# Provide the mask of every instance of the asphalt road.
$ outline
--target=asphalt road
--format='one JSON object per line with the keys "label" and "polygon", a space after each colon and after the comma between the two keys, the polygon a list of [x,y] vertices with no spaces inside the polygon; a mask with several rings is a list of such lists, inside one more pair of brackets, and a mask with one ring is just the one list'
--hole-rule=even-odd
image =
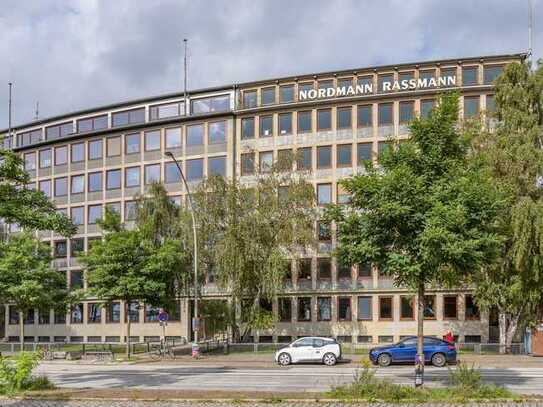
{"label": "asphalt road", "polygon": [[[252,391],[292,392],[316,392],[325,391],[334,386],[352,381],[355,368],[343,366],[327,367],[319,365],[304,365],[268,368],[235,368],[207,366],[187,366],[150,364],[114,365],[72,364],[56,363],[42,363],[37,369],[35,373],[46,374],[57,386],[73,388],[111,388],[194,390]],[[514,391],[525,394],[543,394],[543,368],[515,368],[485,368],[480,370],[484,381],[504,386]],[[413,384],[413,368],[409,366],[395,366],[377,369],[377,376],[387,378],[397,383]],[[448,370],[444,368],[427,367],[424,372],[427,385],[446,385],[448,380]]]}

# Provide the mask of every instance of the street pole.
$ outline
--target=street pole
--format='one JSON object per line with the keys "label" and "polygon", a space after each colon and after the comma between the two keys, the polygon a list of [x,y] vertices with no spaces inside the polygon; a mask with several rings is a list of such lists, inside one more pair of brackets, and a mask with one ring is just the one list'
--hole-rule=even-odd
{"label": "street pole", "polygon": [[189,187],[183,172],[178,161],[177,161],[172,152],[167,151],[165,154],[168,157],[175,163],[181,176],[183,182],[187,191],[187,197],[192,220],[193,235],[194,249],[193,265],[194,269],[194,321],[191,321],[193,326],[194,341],[197,345],[198,341],[198,281],[197,279],[198,275],[197,270],[198,258],[197,245],[197,236],[196,225],[193,202]]}

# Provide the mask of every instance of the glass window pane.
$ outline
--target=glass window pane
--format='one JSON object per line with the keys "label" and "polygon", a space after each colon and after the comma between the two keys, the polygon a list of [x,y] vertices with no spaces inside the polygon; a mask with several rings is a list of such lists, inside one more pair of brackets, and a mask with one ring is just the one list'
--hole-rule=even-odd
{"label": "glass window pane", "polygon": [[83,225],[84,223],[84,207],[72,207],[71,210],[71,216],[72,222],[76,225]]}
{"label": "glass window pane", "polygon": [[478,68],[476,67],[463,67],[462,72],[462,81],[463,85],[476,85],[478,82],[477,73],[478,75]]}
{"label": "glass window pane", "polygon": [[76,163],[74,162],[79,162],[84,161],[85,157],[85,154],[84,149],[85,151],[84,143],[78,143],[76,144],[72,144],[71,147],[71,162]]}
{"label": "glass window pane", "polygon": [[318,184],[317,187],[317,194],[318,204],[321,205],[328,204],[332,202],[332,189],[331,184]]}
{"label": "glass window pane", "polygon": [[140,167],[131,167],[125,169],[125,186],[128,187],[135,187],[140,185]]}
{"label": "glass window pane", "polygon": [[273,135],[273,116],[269,115],[271,116],[261,116],[259,117],[260,125],[260,137],[268,137]]}
{"label": "glass window pane", "polygon": [[372,106],[370,105],[365,105],[363,106],[358,106],[357,109],[357,117],[358,127],[367,127],[372,126]]}
{"label": "glass window pane", "polygon": [[151,106],[149,110],[150,110],[150,116],[151,120],[163,119],[166,118],[175,117],[179,116],[184,113],[184,108],[182,107],[183,103],[176,102],[173,103],[155,106]]}
{"label": "glass window pane", "polygon": [[378,78],[378,91],[379,93],[390,92],[392,91],[391,86],[392,86],[393,78],[393,74],[385,74],[383,75],[379,75]]}
{"label": "glass window pane", "polygon": [[102,205],[90,205],[88,208],[88,224],[96,224],[98,220],[101,220],[102,216]]}
{"label": "glass window pane", "polygon": [[392,319],[392,297],[380,297],[379,300],[379,318],[382,319]]}
{"label": "glass window pane", "polygon": [[408,102],[401,102],[400,105],[400,115],[399,119],[400,123],[408,123],[413,119],[414,113],[414,102],[410,101],[406,101]]}
{"label": "glass window pane", "polygon": [[160,164],[152,164],[154,165],[149,165],[145,166],[145,184],[150,184],[154,182],[160,182]]}
{"label": "glass window pane", "polygon": [[120,189],[121,187],[121,170],[119,169],[117,170],[111,170],[107,171],[106,176],[106,187],[108,190],[113,189]]}
{"label": "glass window pane", "polygon": [[113,137],[111,138],[107,138],[106,145],[106,153],[108,157],[119,156],[121,153],[121,138],[119,137]]}
{"label": "glass window pane", "polygon": [[198,125],[186,126],[187,135],[187,139],[186,142],[187,146],[192,146],[203,145],[204,143],[204,128],[202,124]]}
{"label": "glass window pane", "polygon": [[493,95],[486,95],[486,111],[491,113],[496,112],[496,105],[495,96]]}
{"label": "glass window pane", "polygon": [[212,157],[208,158],[208,174],[209,176],[213,175],[217,175],[226,176],[226,157],[222,156],[223,157]]}
{"label": "glass window pane", "polygon": [[372,158],[372,143],[359,143],[357,146],[357,162],[359,166],[362,163],[367,160],[371,160]]}
{"label": "glass window pane", "polygon": [[280,99],[281,103],[286,103],[293,102],[294,100],[294,85],[286,85],[280,87]]}
{"label": "glass window pane", "polygon": [[187,181],[190,181],[199,180],[203,178],[203,159],[195,159],[186,161]]}
{"label": "glass window pane", "polygon": [[284,113],[279,115],[279,132],[281,135],[290,134],[292,133],[292,114],[290,113]]}
{"label": "glass window pane", "polygon": [[310,111],[301,111],[303,112],[298,112],[298,133],[307,132],[311,132],[312,130],[312,112]]}
{"label": "glass window pane", "polygon": [[479,113],[479,98],[478,96],[476,97],[464,97],[464,117],[467,118],[471,118],[477,116]]}
{"label": "glass window pane", "polygon": [[250,139],[254,138],[254,129],[255,131],[254,124],[254,118],[252,117],[248,117],[250,118],[246,118],[242,119],[242,134],[241,138],[244,139]]}
{"label": "glass window pane", "polygon": [[102,172],[97,172],[93,173],[88,174],[88,191],[91,192],[101,191],[102,189]]}
{"label": "glass window pane", "polygon": [[39,190],[44,193],[47,197],[51,197],[51,181],[47,180],[43,181],[40,181],[39,184]]}
{"label": "glass window pane", "polygon": [[151,151],[160,150],[161,146],[161,134],[160,130],[155,130],[153,131],[149,131],[145,132],[144,136],[145,142],[145,151]]}
{"label": "glass window pane", "polygon": [[346,129],[351,128],[351,116],[352,110],[349,106],[349,108],[338,108],[337,113],[337,128],[342,129]]}
{"label": "glass window pane", "polygon": [[331,166],[331,153],[332,149],[331,146],[319,146],[321,147],[317,147],[317,168],[330,168]]}
{"label": "glass window pane", "polygon": [[401,296],[400,299],[401,304],[400,305],[400,318],[403,319],[413,319],[414,317],[414,298],[412,297]]}
{"label": "glass window pane", "polygon": [[[26,153],[24,156],[24,166],[25,170],[29,171],[30,170],[34,170],[36,167],[36,154],[34,153]],[[488,101],[488,96],[487,99]]]}
{"label": "glass window pane", "polygon": [[127,221],[131,220],[135,220],[137,215],[137,202],[135,201],[128,201],[126,202],[125,203],[125,220]]}
{"label": "glass window pane", "polygon": [[209,123],[208,132],[208,144],[219,144],[226,143],[226,121],[221,121],[219,122],[215,122]]}
{"label": "glass window pane", "polygon": [[379,125],[391,125],[393,122],[393,106],[390,102],[386,104],[379,104],[378,107],[378,113]]}
{"label": "glass window pane", "polygon": [[127,134],[125,137],[125,146],[126,154],[140,153],[140,135],[139,133],[135,133],[133,134]]}
{"label": "glass window pane", "polygon": [[63,146],[61,147],[56,147],[55,150],[55,165],[62,165],[67,164],[68,157],[68,153],[67,146]]}
{"label": "glass window pane", "polygon": [[84,191],[84,177],[83,175],[79,175],[77,176],[72,176],[71,179],[71,193],[74,194],[83,193]]}
{"label": "glass window pane", "polygon": [[165,134],[166,148],[181,148],[182,146],[181,128],[168,128],[166,129],[165,130]]}
{"label": "glass window pane", "polygon": [[318,311],[317,316],[318,321],[330,321],[331,319],[331,298],[329,297],[318,297],[317,300]]}
{"label": "glass window pane", "polygon": [[67,177],[64,177],[60,178],[56,178],[54,182],[55,182],[55,196],[66,196],[68,192],[67,190],[68,186]]}
{"label": "glass window pane", "polygon": [[300,170],[311,170],[312,168],[312,151],[311,147],[306,147],[304,148],[299,148],[297,151],[297,169]]}
{"label": "glass window pane", "polygon": [[261,89],[261,103],[262,105],[273,104],[275,103],[275,87],[268,87],[270,88],[265,88]]}
{"label": "glass window pane", "polygon": [[254,165],[255,167],[254,158],[254,153],[245,153],[241,154],[241,174],[244,175],[249,175],[254,173]]}
{"label": "glass window pane", "polygon": [[211,111],[213,112],[226,111],[230,110],[230,99],[229,95],[223,95],[221,96],[216,96],[211,98]]}
{"label": "glass window pane", "polygon": [[257,92],[255,91],[244,91],[243,94],[243,107],[245,108],[249,108],[256,107],[257,105]]}
{"label": "glass window pane", "polygon": [[345,145],[338,145],[337,148],[337,166],[340,167],[347,167],[352,166],[352,146],[351,144],[347,144]]}
{"label": "glass window pane", "polygon": [[165,164],[165,182],[168,183],[177,183],[181,182],[181,176],[176,164],[172,162],[168,162],[166,163]]}
{"label": "glass window pane", "polygon": [[39,163],[40,168],[47,168],[51,166],[51,158],[52,160],[51,153],[51,149],[46,149],[48,150],[41,150],[39,153],[39,159],[40,165]]}
{"label": "glass window pane", "polygon": [[77,122],[78,132],[82,133],[85,132],[92,131],[93,129],[93,122],[92,118],[88,119],[82,119]]}
{"label": "glass window pane", "polygon": [[322,109],[317,111],[317,124],[318,130],[327,130],[331,129],[331,109]]}
{"label": "glass window pane", "polygon": [[260,152],[259,155],[259,161],[260,159],[259,165],[260,171],[265,172],[269,172],[271,169],[273,165],[273,152],[267,151],[269,152]]}
{"label": "glass window pane", "polygon": [[434,107],[434,100],[422,100],[421,103],[421,117],[423,118],[427,118],[430,116],[431,112]]}
{"label": "glass window pane", "polygon": [[484,84],[493,84],[494,81],[502,74],[503,70],[503,66],[484,66]]}
{"label": "glass window pane", "polygon": [[102,140],[94,140],[89,142],[88,146],[89,150],[88,155],[89,153],[89,158],[90,160],[97,159],[101,159],[102,157]]}
{"label": "glass window pane", "polygon": [[368,297],[360,296],[362,297],[358,297],[358,319],[361,320],[372,320],[373,318],[372,305],[372,297]]}

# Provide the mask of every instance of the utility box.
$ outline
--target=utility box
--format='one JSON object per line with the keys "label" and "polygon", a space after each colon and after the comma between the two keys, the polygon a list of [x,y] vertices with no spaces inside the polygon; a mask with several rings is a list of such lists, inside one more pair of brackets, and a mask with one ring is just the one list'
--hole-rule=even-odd
{"label": "utility box", "polygon": [[534,356],[538,356],[543,357],[543,323],[540,323],[534,330],[532,334],[532,355]]}

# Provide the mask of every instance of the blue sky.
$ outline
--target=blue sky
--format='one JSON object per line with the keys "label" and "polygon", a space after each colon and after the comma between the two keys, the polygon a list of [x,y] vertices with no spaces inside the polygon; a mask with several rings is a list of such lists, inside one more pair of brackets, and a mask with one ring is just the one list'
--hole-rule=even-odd
{"label": "blue sky", "polygon": [[[275,0],[3,0],[0,15],[2,38],[0,45],[0,128],[7,128],[7,82],[14,82],[14,124],[33,120],[36,100],[40,102],[40,118],[118,101],[182,90],[182,38],[189,38],[189,88],[199,88],[294,74],[434,59],[521,52],[527,49],[528,0],[309,0],[303,1]],[[543,0],[533,0],[535,7],[534,54],[536,59],[543,55]]]}

